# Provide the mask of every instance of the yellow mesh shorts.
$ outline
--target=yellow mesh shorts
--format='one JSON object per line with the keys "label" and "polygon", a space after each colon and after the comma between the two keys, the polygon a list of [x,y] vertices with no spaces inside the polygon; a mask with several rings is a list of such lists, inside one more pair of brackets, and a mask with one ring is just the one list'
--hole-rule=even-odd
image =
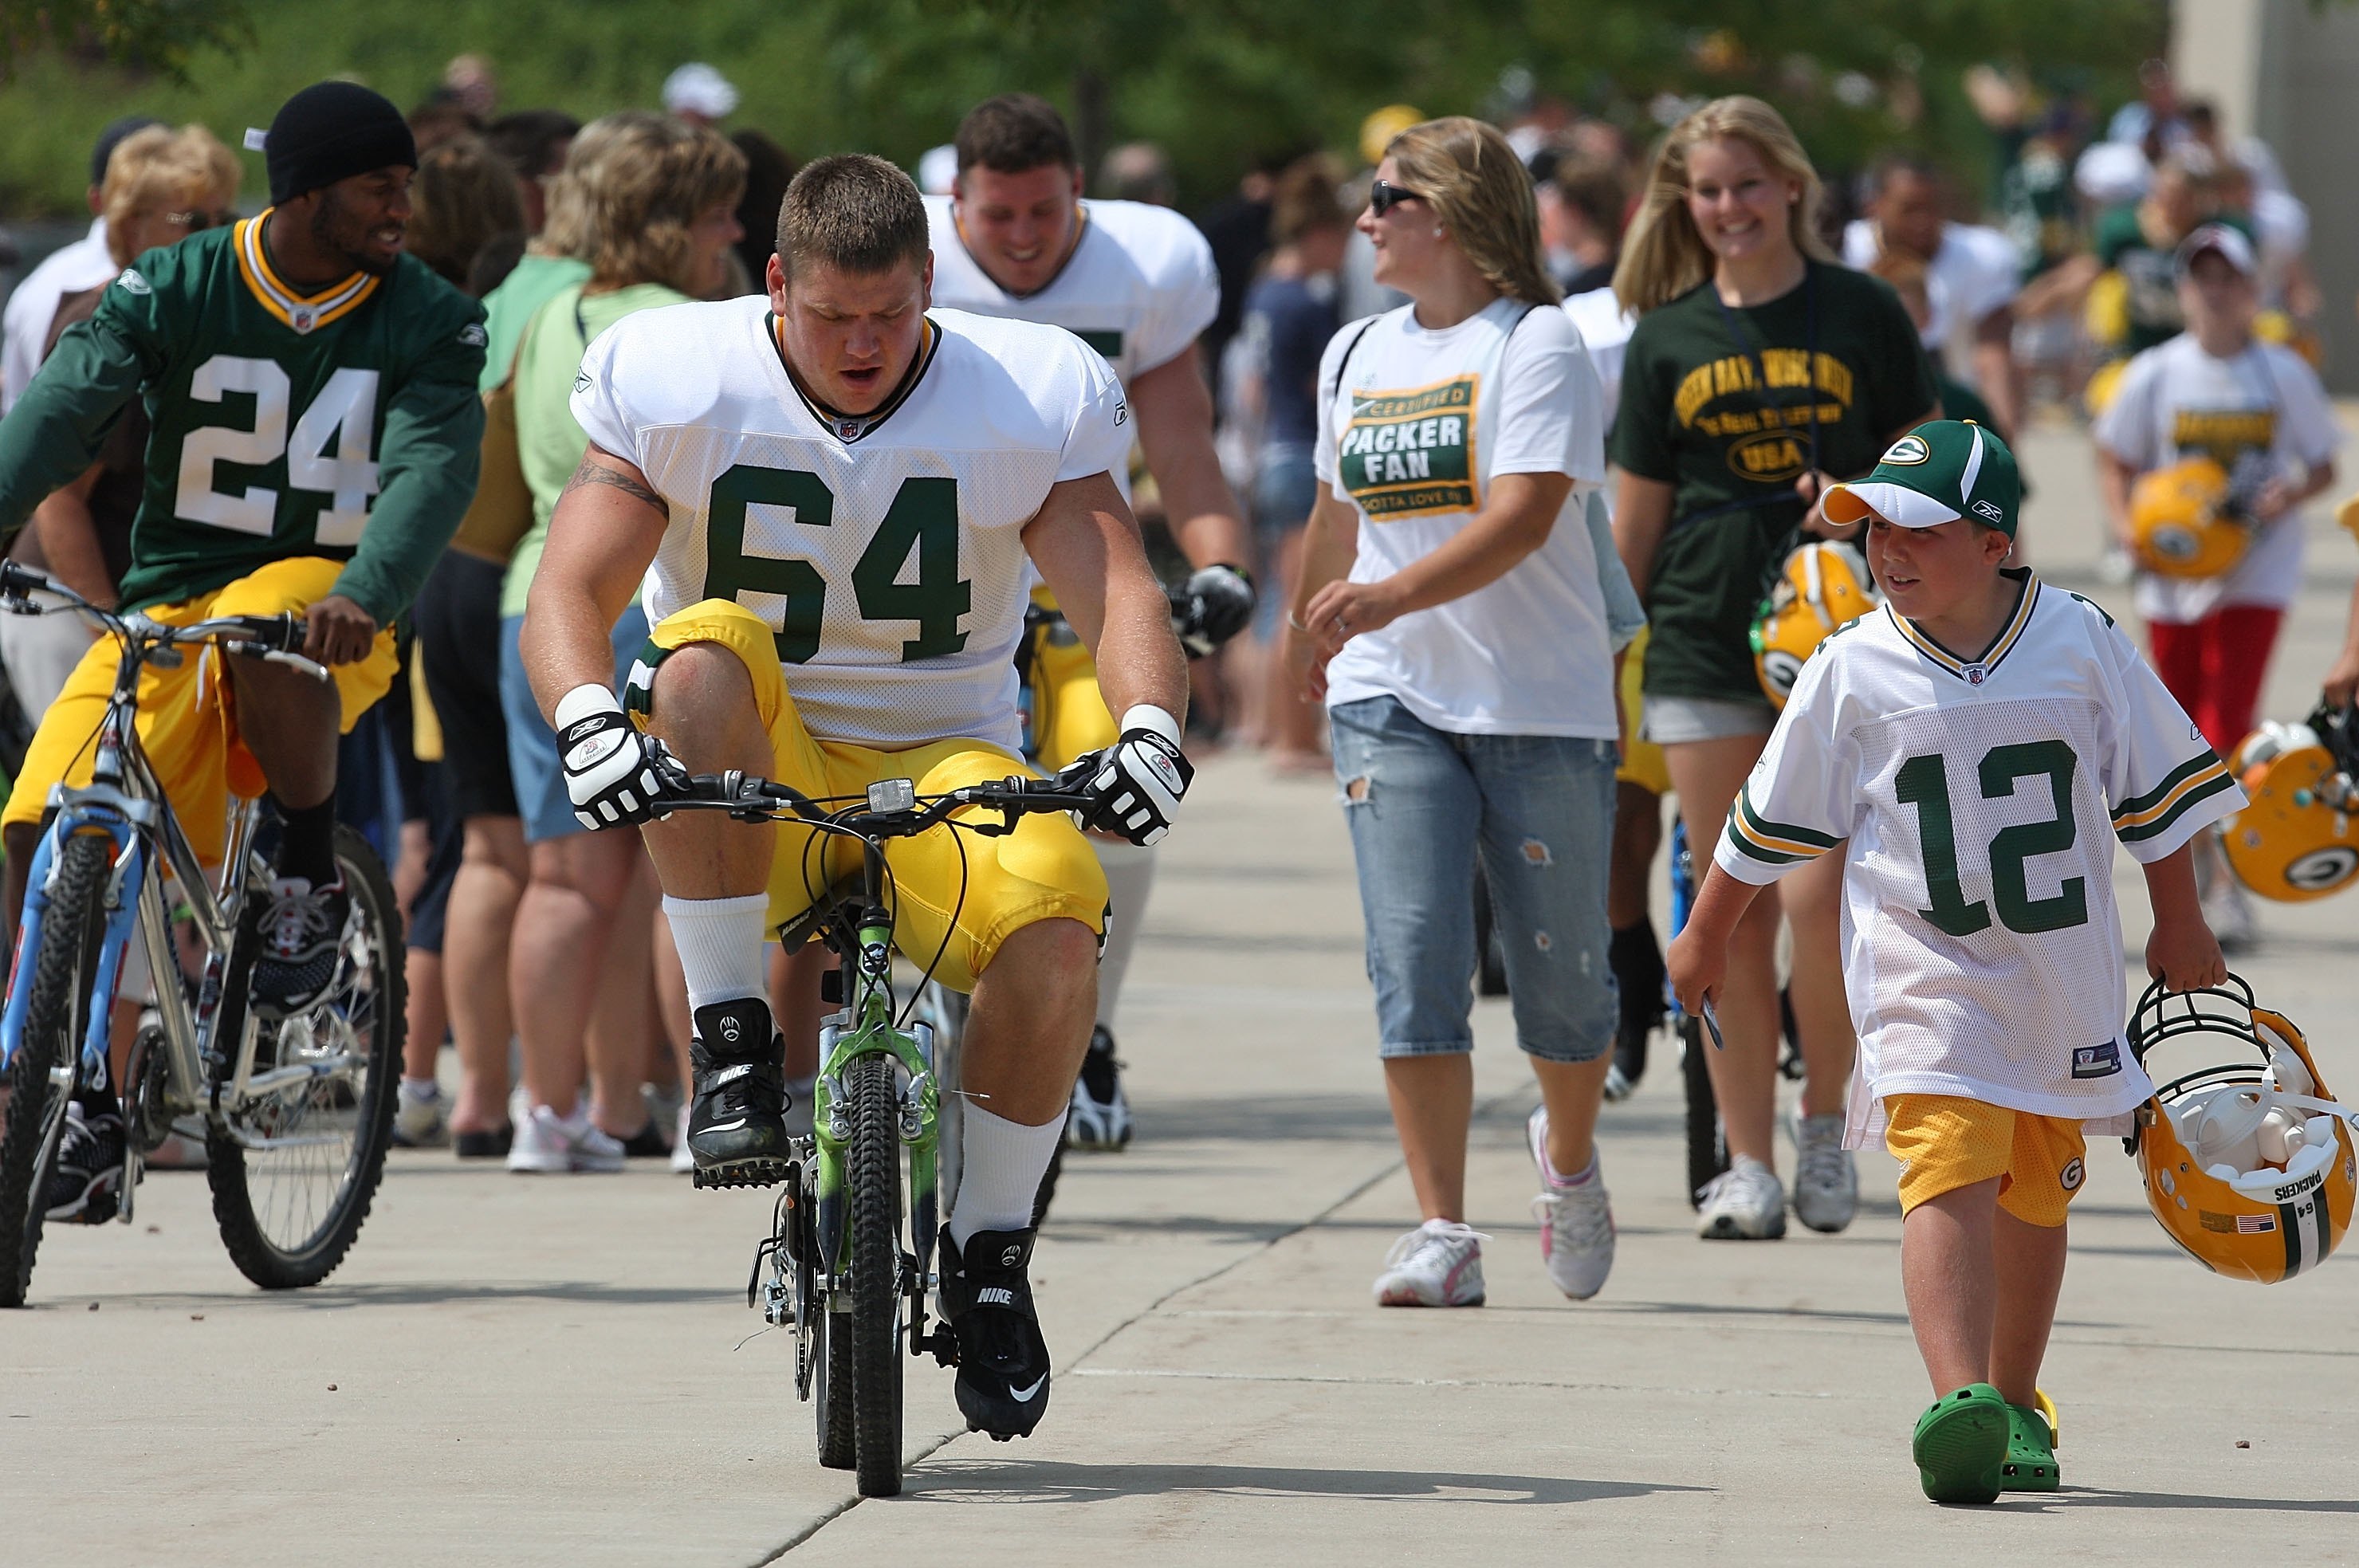
{"label": "yellow mesh shorts", "polygon": [[[239,738],[233,691],[215,653],[192,651],[179,669],[147,665],[139,676],[137,728],[141,743],[195,853],[208,863],[218,861],[224,841],[229,795],[255,799],[267,788],[259,765]],[[53,785],[87,785],[94,764],[95,738],[113,686],[120,653],[120,640],[107,636],[92,645],[41,720],[0,822],[38,822]],[[301,556],[275,561],[210,593],[144,612],[158,623],[179,626],[217,616],[271,615],[304,610],[331,593],[343,563]],[[394,633],[381,629],[367,658],[331,670],[341,698],[343,732],[388,691],[399,667]]]}
{"label": "yellow mesh shorts", "polygon": [[[1051,775],[1084,755],[1114,744],[1119,738],[1116,722],[1098,688],[1093,659],[1071,626],[1060,620],[1031,630],[1028,678],[1032,696],[1031,741],[1039,768]],[[1054,600],[1046,588],[1035,588],[1034,604],[1054,609]]]}
{"label": "yellow mesh shorts", "polygon": [[1650,637],[1650,628],[1642,628],[1625,651],[1620,676],[1622,759],[1616,770],[1616,781],[1636,785],[1659,797],[1670,792],[1670,780],[1660,745],[1639,738],[1639,725],[1643,711],[1644,655]]}
{"label": "yellow mesh shorts", "polygon": [[1909,1094],[1886,1097],[1887,1149],[1904,1164],[1897,1189],[1904,1214],[1930,1199],[1995,1177],[2001,1178],[1998,1205],[2023,1222],[2049,1229],[2065,1225],[2068,1204],[2085,1181],[2085,1143],[2080,1121],[2039,1116],[1963,1097]]}
{"label": "yellow mesh shorts", "polygon": [[[1108,890],[1095,855],[1080,830],[1063,813],[1022,817],[1012,834],[991,838],[955,833],[948,825],[889,844],[886,853],[898,945],[920,966],[940,959],[934,976],[959,990],[970,990],[1010,933],[1037,921],[1064,917],[1103,935]],[[793,704],[770,626],[732,601],[707,600],[666,618],[650,632],[651,651],[641,662],[651,671],[669,651],[698,641],[725,647],[745,665],[776,757],[774,779],[815,798],[859,796],[875,781],[908,777],[924,796],[1031,771],[1019,758],[986,742],[952,738],[895,751],[813,738]],[[801,917],[835,882],[858,874],[861,850],[857,841],[784,822],[777,827],[766,917],[774,931]],[[644,715],[647,676],[634,672],[629,706]]]}

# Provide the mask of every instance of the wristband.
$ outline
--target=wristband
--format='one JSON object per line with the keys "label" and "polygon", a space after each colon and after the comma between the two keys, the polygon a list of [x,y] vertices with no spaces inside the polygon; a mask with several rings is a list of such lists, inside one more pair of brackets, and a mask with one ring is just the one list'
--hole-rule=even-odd
{"label": "wristband", "polygon": [[621,715],[624,711],[611,687],[599,683],[584,683],[574,688],[564,695],[555,708],[552,719],[552,728],[561,733],[571,724],[582,719],[606,713]]}
{"label": "wristband", "polygon": [[1152,704],[1140,703],[1132,705],[1123,714],[1118,727],[1120,731],[1145,730],[1161,736],[1176,750],[1181,747],[1182,731],[1179,721],[1166,710]]}

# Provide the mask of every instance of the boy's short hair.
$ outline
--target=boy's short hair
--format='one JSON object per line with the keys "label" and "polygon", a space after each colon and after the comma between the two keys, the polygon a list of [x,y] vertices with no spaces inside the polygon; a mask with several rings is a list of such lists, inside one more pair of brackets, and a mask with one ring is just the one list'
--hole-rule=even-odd
{"label": "boy's short hair", "polygon": [[957,169],[961,174],[978,165],[998,173],[1017,174],[1046,166],[1079,168],[1073,139],[1060,114],[1044,99],[1030,93],[1007,93],[987,100],[973,108],[962,121],[953,138]]}
{"label": "boy's short hair", "polygon": [[852,274],[875,275],[908,262],[922,271],[930,247],[929,219],[918,187],[902,169],[882,158],[863,153],[820,158],[802,169],[789,184],[777,218],[777,254],[788,278],[808,263],[824,264]]}

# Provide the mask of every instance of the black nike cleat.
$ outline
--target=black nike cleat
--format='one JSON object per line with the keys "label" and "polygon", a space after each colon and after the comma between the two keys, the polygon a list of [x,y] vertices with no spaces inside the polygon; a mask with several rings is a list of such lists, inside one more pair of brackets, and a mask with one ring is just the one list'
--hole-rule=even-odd
{"label": "black nike cleat", "polygon": [[972,1430],[986,1432],[996,1442],[1031,1435],[1046,1410],[1050,1384],[1049,1355],[1038,1327],[1027,1271],[1037,1230],[976,1232],[962,1250],[943,1236],[940,1292],[942,1310],[959,1345],[956,1399]]}
{"label": "black nike cleat", "polygon": [[788,1097],[784,1079],[784,1040],[774,1029],[766,1001],[750,996],[696,1009],[690,1054],[693,1080],[687,1142],[694,1162],[693,1183],[697,1188],[758,1187],[775,1184],[788,1176],[790,1142],[783,1120]]}

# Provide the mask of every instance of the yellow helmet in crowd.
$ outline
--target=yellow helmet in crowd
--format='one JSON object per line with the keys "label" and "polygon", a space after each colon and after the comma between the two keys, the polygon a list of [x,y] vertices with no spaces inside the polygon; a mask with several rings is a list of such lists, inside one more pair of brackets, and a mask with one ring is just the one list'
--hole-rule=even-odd
{"label": "yellow helmet in crowd", "polygon": [[2232,570],[2242,559],[2251,539],[2251,529],[2231,505],[2231,482],[2227,469],[2211,457],[2193,457],[2142,475],[2133,488],[2130,507],[2135,553],[2141,567],[2159,576],[2191,580],[2214,578]]}
{"label": "yellow helmet in crowd", "polygon": [[1805,662],[1820,642],[1835,628],[1875,608],[1879,604],[1864,555],[1856,546],[1836,541],[1810,541],[1791,552],[1750,634],[1758,679],[1773,707],[1782,709]]}
{"label": "yellow helmet in crowd", "polygon": [[2359,782],[2354,782],[2349,714],[2321,709],[2301,724],[2266,722],[2234,750],[2229,766],[2246,789],[2249,803],[2222,822],[2222,847],[2238,881],[2260,896],[2288,903],[2312,900],[2341,890],[2359,877]]}
{"label": "yellow helmet in crowd", "polygon": [[2173,1241],[2213,1273],[2264,1283],[2279,1282],[2313,1268],[2333,1251],[2349,1229],[2359,1188],[2359,1153],[2354,1153],[2353,1112],[2332,1100],[2300,1031],[2281,1014],[2256,1007],[2250,986],[2233,974],[2224,987],[2167,994],[2159,980],[2147,988],[2131,1019],[2130,1046],[2142,1066],[2148,1051],[2165,1040],[2209,1037],[2235,1043],[2239,1059],[2250,1050],[2259,1062],[2241,1060],[2192,1072],[2161,1085],[2137,1112],[2131,1139],[2153,1213]]}

